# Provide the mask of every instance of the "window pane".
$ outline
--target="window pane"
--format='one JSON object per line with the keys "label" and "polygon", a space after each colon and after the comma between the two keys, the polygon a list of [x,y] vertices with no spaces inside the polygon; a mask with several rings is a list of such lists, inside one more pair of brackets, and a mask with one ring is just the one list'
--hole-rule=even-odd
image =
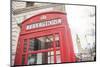
{"label": "window pane", "polygon": [[34,2],[27,2],[26,5],[26,7],[29,7],[34,5]]}
{"label": "window pane", "polygon": [[55,63],[61,63],[61,59],[60,55],[58,55],[56,56],[57,62]]}
{"label": "window pane", "polygon": [[60,54],[60,50],[57,50],[56,53],[58,56]]}
{"label": "window pane", "polygon": [[43,53],[31,54],[28,55],[28,64],[43,64],[54,63],[54,55],[51,54],[54,52],[45,52]]}
{"label": "window pane", "polygon": [[22,55],[22,64],[24,64],[25,60],[25,55]]}
{"label": "window pane", "polygon": [[59,35],[57,33],[55,36],[56,47],[60,47]]}
{"label": "window pane", "polygon": [[42,53],[38,53],[37,56],[37,64],[42,64]]}
{"label": "window pane", "polygon": [[54,56],[50,56],[50,63],[54,63]]}
{"label": "window pane", "polygon": [[48,52],[44,52],[46,53],[42,53],[42,64],[47,64],[48,62]]}
{"label": "window pane", "polygon": [[24,39],[24,52],[26,52],[27,46],[27,39]]}
{"label": "window pane", "polygon": [[29,51],[34,51],[38,50],[45,49],[53,48],[52,44],[53,46],[53,36],[49,35],[51,36],[45,36],[37,38],[31,38],[30,40],[30,44]]}
{"label": "window pane", "polygon": [[49,53],[48,51],[48,63],[54,63],[54,51],[50,51]]}
{"label": "window pane", "polygon": [[51,57],[48,57],[48,63],[51,63]]}
{"label": "window pane", "polygon": [[31,50],[29,51],[34,50],[34,39],[30,39],[30,45],[29,50]]}
{"label": "window pane", "polygon": [[60,50],[57,50],[56,53],[56,58],[57,62],[55,63],[61,63],[61,57]]}
{"label": "window pane", "polygon": [[37,60],[37,54],[29,54],[28,59],[28,64],[36,64]]}

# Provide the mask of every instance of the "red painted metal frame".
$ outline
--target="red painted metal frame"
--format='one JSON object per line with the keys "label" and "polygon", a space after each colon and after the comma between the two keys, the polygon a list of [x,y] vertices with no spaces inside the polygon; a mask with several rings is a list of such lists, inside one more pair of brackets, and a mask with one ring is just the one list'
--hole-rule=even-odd
{"label": "red painted metal frame", "polygon": [[55,38],[55,34],[53,34],[53,41],[55,42],[53,42],[54,54],[54,63],[56,63],[56,49]]}
{"label": "red painted metal frame", "polygon": [[[28,59],[28,54],[32,54],[45,52],[54,51],[54,63],[58,62],[56,60],[56,51],[59,50],[60,50],[61,58],[61,63],[66,62],[75,62],[75,56],[73,48],[73,45],[71,37],[70,29],[67,22],[67,17],[65,13],[60,12],[56,12],[52,11],[54,12],[49,12],[43,13],[33,16],[30,18],[24,21],[23,22],[21,25],[21,32],[19,38],[20,43],[20,47],[18,48],[17,49],[15,61],[15,65],[22,65],[22,55],[25,55],[25,65],[27,65]],[[33,52],[28,51],[29,47],[29,39],[32,38],[44,36],[48,36],[46,35],[53,35],[53,48],[46,49],[35,51],[31,51]],[[62,24],[60,24],[52,26],[46,27],[35,29],[30,30],[26,30],[26,25],[32,23],[33,21],[35,22],[39,22],[41,21],[40,16],[41,16],[43,15],[47,16],[46,20],[54,19],[57,18],[61,18],[62,20]],[[60,44],[60,48],[56,48],[55,41],[55,34],[59,34]],[[27,39],[28,41],[27,46],[27,50],[25,54],[23,51],[23,46],[24,48],[23,42],[24,44],[24,39]]]}

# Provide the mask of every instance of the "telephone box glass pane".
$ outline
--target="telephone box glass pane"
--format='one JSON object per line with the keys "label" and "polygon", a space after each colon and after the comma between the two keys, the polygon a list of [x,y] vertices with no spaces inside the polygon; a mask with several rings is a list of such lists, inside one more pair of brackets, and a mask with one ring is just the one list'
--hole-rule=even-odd
{"label": "telephone box glass pane", "polygon": [[28,64],[36,64],[37,60],[37,54],[29,54],[28,57]]}
{"label": "telephone box glass pane", "polygon": [[25,55],[22,55],[22,64],[24,64],[25,59]]}
{"label": "telephone box glass pane", "polygon": [[57,50],[56,53],[56,58],[57,62],[55,63],[61,63],[61,55],[60,50]]}
{"label": "telephone box glass pane", "polygon": [[53,36],[51,35],[47,36],[46,36],[35,38],[31,38],[30,41],[29,51],[35,51],[45,49],[53,48],[52,44],[53,46]]}
{"label": "telephone box glass pane", "polygon": [[54,52],[52,51],[48,51],[50,52],[46,52],[34,54],[29,54],[28,57],[28,64],[43,64],[54,63]]}
{"label": "telephone box glass pane", "polygon": [[60,43],[58,42],[60,42],[59,39],[59,34],[55,34],[55,39],[56,47],[60,47]]}
{"label": "telephone box glass pane", "polygon": [[48,51],[48,63],[54,63],[54,51],[50,51],[49,53]]}
{"label": "telephone box glass pane", "polygon": [[27,39],[24,39],[24,52],[26,52],[27,46]]}

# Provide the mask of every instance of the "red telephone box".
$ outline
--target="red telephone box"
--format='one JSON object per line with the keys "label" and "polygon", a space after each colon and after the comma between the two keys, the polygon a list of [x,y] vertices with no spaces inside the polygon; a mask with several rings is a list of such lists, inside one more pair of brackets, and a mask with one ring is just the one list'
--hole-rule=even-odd
{"label": "red telephone box", "polygon": [[72,40],[69,26],[68,25],[66,13],[51,11],[53,12],[47,12],[43,13],[33,16],[30,18],[22,22],[21,26],[21,30],[19,38],[15,60],[15,65],[22,65],[39,64],[43,64],[58,63],[71,62],[75,62],[75,55],[74,53]]}

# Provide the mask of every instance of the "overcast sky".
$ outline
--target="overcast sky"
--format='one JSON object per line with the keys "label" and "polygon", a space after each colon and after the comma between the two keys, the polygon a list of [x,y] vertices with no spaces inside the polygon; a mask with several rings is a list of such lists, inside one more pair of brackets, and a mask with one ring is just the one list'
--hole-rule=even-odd
{"label": "overcast sky", "polygon": [[[71,30],[72,37],[74,45],[74,49],[77,54],[78,51],[76,42],[75,38],[76,40],[76,34],[78,34],[80,38],[82,48],[84,48],[88,47],[87,44],[85,37],[85,35],[88,31],[90,27],[91,30],[92,26],[91,23],[92,23],[96,22],[94,21],[95,17],[90,17],[90,14],[94,14],[95,12],[95,11],[94,7],[86,6],[71,5],[66,5],[66,9],[68,21],[69,26]],[[93,37],[91,40],[92,42]]]}

